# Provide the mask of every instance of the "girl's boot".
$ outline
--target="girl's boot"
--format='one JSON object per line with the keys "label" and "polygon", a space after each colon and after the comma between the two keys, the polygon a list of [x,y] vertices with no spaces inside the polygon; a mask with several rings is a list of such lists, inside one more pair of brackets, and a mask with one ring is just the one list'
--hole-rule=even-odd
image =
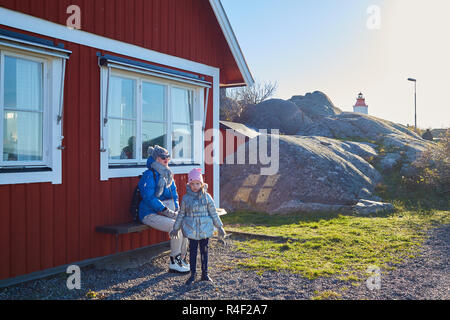
{"label": "girl's boot", "polygon": [[208,273],[202,273],[201,280],[202,281],[207,281],[213,283],[214,283],[212,279],[209,277]]}
{"label": "girl's boot", "polygon": [[201,281],[207,281],[213,283],[212,279],[209,277],[208,272],[208,239],[204,239],[200,244],[201,260],[201,266],[202,272]]}
{"label": "girl's boot", "polygon": [[188,279],[185,284],[188,286],[190,286],[195,280],[196,274],[194,273],[192,273],[190,277]]}

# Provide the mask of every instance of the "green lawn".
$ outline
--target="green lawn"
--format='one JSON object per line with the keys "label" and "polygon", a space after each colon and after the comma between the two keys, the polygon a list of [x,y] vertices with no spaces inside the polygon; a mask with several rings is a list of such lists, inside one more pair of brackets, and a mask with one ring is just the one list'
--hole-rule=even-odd
{"label": "green lawn", "polygon": [[336,276],[341,279],[358,281],[367,278],[366,270],[370,266],[377,266],[383,271],[390,270],[398,263],[402,262],[406,258],[411,258],[418,254],[419,249],[425,238],[426,231],[439,225],[450,223],[450,211],[441,210],[419,211],[406,211],[399,208],[396,213],[373,215],[367,217],[335,214],[331,213],[313,214],[270,215],[256,212],[233,212],[223,217],[223,221],[227,230],[231,230],[268,235],[286,237],[292,239],[284,243],[256,239],[238,242],[238,249],[250,254],[253,257],[239,262],[240,266],[254,269],[260,272],[267,270],[284,271],[299,273],[311,279],[323,276]]}
{"label": "green lawn", "polygon": [[406,258],[412,258],[420,253],[420,247],[426,239],[426,232],[431,228],[450,223],[450,200],[448,193],[439,193],[429,186],[418,183],[413,186],[405,184],[398,168],[392,172],[383,176],[383,182],[376,187],[377,195],[395,205],[395,212],[390,214],[379,214],[367,216],[341,215],[335,213],[274,215],[255,212],[233,212],[223,217],[226,229],[289,238],[290,241],[283,243],[267,240],[266,241],[255,239],[237,242],[238,249],[250,254],[253,257],[239,262],[241,266],[258,270],[260,272],[267,270],[285,271],[299,273],[311,279],[323,276],[336,276],[344,280],[354,280],[355,284],[368,277],[366,271],[369,266],[377,266],[384,272],[389,271]]}

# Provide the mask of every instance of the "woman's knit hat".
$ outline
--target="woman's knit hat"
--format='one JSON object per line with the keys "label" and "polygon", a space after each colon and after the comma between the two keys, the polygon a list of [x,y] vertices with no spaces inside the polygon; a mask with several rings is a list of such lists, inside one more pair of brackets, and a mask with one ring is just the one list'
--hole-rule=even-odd
{"label": "woman's knit hat", "polygon": [[188,174],[188,183],[190,183],[192,181],[198,181],[202,183],[202,184],[204,183],[201,171],[203,169],[199,168],[193,168]]}
{"label": "woman's knit hat", "polygon": [[159,157],[161,158],[165,158],[170,157],[168,150],[158,145],[153,146],[155,147],[149,147],[148,150],[148,155],[153,157],[155,160]]}

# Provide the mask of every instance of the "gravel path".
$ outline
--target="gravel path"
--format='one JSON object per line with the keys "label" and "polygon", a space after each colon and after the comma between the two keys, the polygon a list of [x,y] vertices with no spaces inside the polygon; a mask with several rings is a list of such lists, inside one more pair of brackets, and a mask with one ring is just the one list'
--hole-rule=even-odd
{"label": "gravel path", "polygon": [[[309,280],[298,275],[288,273],[266,272],[262,275],[235,266],[237,261],[248,256],[234,248],[237,240],[229,240],[225,246],[214,239],[210,243],[210,277],[216,281],[214,285],[198,281],[190,287],[183,285],[188,275],[168,273],[168,259],[167,252],[161,254],[148,263],[129,269],[110,269],[99,266],[82,268],[81,275],[81,290],[68,290],[66,286],[67,274],[63,273],[59,275],[6,288],[0,289],[0,300],[13,299],[153,299],[161,300],[170,299],[256,299],[310,299],[319,294],[326,298],[357,299],[449,299],[450,277],[449,257],[450,251],[450,224],[431,231],[419,257],[407,261],[395,270],[381,276],[381,289],[370,291],[363,280],[357,287],[350,283],[333,278],[323,278]],[[141,254],[140,259],[145,258],[145,254]]]}

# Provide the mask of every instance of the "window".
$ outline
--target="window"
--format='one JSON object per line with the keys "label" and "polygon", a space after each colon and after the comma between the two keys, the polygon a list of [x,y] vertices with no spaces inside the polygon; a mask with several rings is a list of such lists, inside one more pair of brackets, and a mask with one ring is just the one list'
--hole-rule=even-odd
{"label": "window", "polygon": [[65,64],[65,58],[42,55],[21,50],[3,48],[0,44],[0,112],[1,116],[0,127],[0,184],[43,182],[61,183],[61,152],[58,148],[61,144],[61,125],[57,119],[60,109],[62,82],[62,75]]}
{"label": "window", "polygon": [[194,99],[192,90],[174,87],[171,91],[172,120],[173,125],[172,130],[172,156],[175,160],[188,161],[192,158],[193,154],[192,150],[193,144],[193,111]]}
{"label": "window", "polygon": [[108,150],[110,162],[118,160],[122,162],[130,160],[136,160],[137,153],[136,146],[136,130],[137,126],[136,111],[136,95],[135,91],[136,85],[136,80],[113,76],[110,83],[111,87],[109,95],[110,107],[108,118],[109,122],[108,132],[109,136],[109,146]]}
{"label": "window", "polygon": [[44,83],[43,74],[45,74],[46,65],[44,61],[25,59],[17,56],[6,54],[2,55],[4,77],[3,86],[3,149],[2,166],[33,165],[46,165],[45,153],[43,143],[44,130],[47,126],[44,122]]}
{"label": "window", "polygon": [[102,68],[103,107],[102,132],[103,151],[102,162],[102,181],[111,177],[139,176],[146,168],[149,146],[159,145],[167,149],[171,155],[171,167],[180,167],[173,172],[178,173],[187,172],[194,166],[202,166],[203,139],[202,132],[203,102],[204,88],[193,85],[116,69],[110,69]]}
{"label": "window", "polygon": [[158,145],[167,148],[167,139],[166,135],[167,127],[167,119],[165,111],[165,99],[167,90],[166,86],[159,84],[144,81],[142,84],[142,159],[145,160],[148,158],[148,148],[151,146]]}

